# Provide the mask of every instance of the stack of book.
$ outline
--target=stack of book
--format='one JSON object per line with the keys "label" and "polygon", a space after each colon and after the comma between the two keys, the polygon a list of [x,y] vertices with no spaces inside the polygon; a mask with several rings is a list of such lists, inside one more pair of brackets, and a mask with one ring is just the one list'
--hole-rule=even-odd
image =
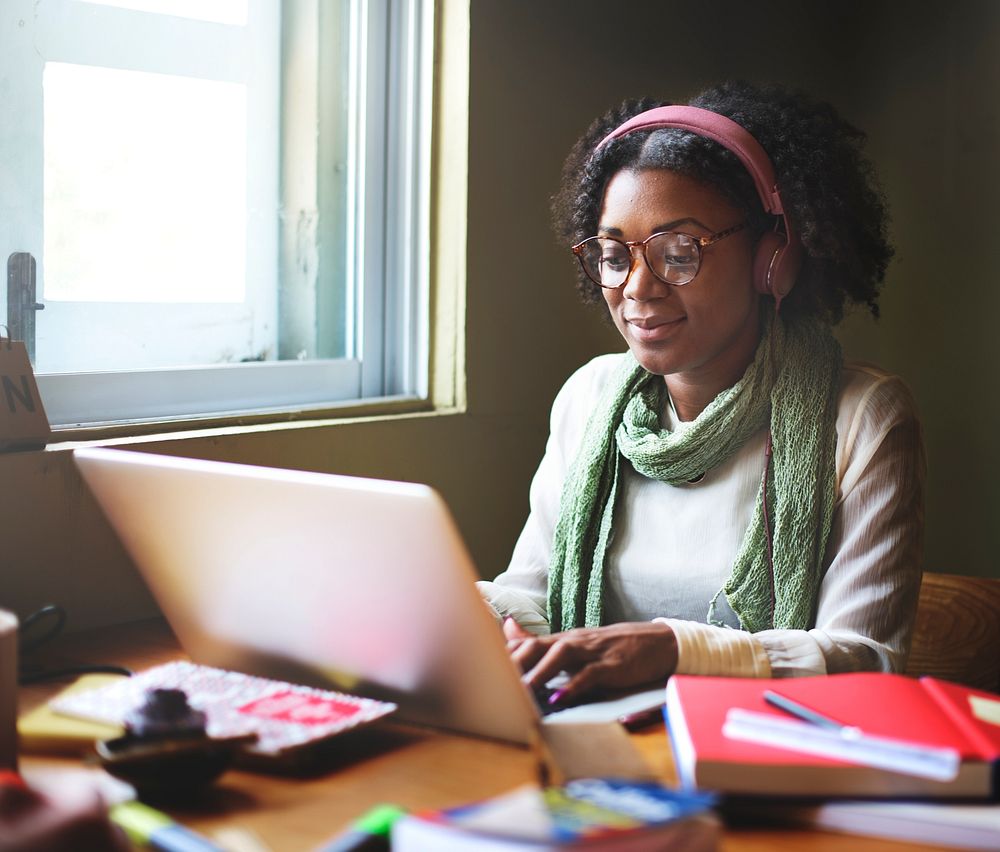
{"label": "stack of book", "polygon": [[892,674],[858,673],[811,678],[770,680],[675,676],[668,682],[666,697],[667,726],[682,787],[687,790],[711,790],[720,794],[726,819],[797,825],[967,849],[1000,849],[1000,805],[992,803],[1000,792],[1000,699],[998,695],[932,678],[913,679]]}
{"label": "stack of book", "polygon": [[[994,769],[1000,756],[1000,696],[964,687],[943,680],[874,673],[852,673],[824,677],[774,680],[673,676],[667,684],[666,717],[678,773],[684,787],[753,796],[989,798],[997,793]],[[766,700],[765,693],[777,693],[833,723],[827,726],[794,719]]]}
{"label": "stack of book", "polygon": [[715,799],[711,795],[673,791],[656,784],[640,784],[608,779],[578,779],[560,787],[526,786],[496,798],[460,808],[406,816],[392,825],[391,846],[393,852],[465,852],[472,849],[476,852],[538,852],[574,848],[597,852],[644,852],[651,849],[669,849],[678,852],[710,852],[718,848],[719,826],[709,809]]}
{"label": "stack of book", "polygon": [[838,800],[809,804],[743,802],[726,806],[726,816],[738,821],[808,827],[837,832],[888,838],[952,849],[970,849],[995,851],[1000,849],[1000,805],[927,802],[852,800]]}

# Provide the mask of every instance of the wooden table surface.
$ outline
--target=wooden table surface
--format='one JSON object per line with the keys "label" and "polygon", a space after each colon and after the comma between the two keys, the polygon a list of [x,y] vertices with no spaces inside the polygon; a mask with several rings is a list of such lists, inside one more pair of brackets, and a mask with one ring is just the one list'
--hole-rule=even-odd
{"label": "wooden table surface", "polygon": [[[164,807],[175,819],[207,835],[233,827],[249,831],[273,852],[310,850],[347,827],[355,818],[376,804],[389,803],[415,810],[457,806],[499,794],[535,779],[536,763],[530,751],[496,743],[384,722],[308,776],[291,777],[235,770],[227,771],[196,805]],[[140,669],[183,656],[165,622],[157,619],[58,638],[45,653],[49,663],[72,661],[122,665]],[[726,826],[721,845],[724,852],[773,852],[783,850],[886,852],[935,848],[904,843],[803,829]],[[668,784],[676,781],[669,745],[661,727],[657,726],[633,735],[633,742],[655,771]],[[20,764],[25,776],[79,766],[73,759],[24,755]],[[65,681],[22,687],[20,697],[22,713],[43,702],[66,685]]]}

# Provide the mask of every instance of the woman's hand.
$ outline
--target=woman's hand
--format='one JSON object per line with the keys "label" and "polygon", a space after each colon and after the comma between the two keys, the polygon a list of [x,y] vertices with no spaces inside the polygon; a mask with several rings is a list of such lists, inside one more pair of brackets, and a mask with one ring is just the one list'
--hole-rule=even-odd
{"label": "woman's hand", "polygon": [[564,670],[571,676],[557,694],[560,701],[571,699],[599,687],[622,689],[666,679],[677,666],[677,644],[675,635],[668,625],[657,622],[620,623],[594,628],[579,628],[547,636],[535,636],[522,629],[511,617],[504,621],[503,629],[512,658],[524,673],[523,680],[533,688],[540,687]]}

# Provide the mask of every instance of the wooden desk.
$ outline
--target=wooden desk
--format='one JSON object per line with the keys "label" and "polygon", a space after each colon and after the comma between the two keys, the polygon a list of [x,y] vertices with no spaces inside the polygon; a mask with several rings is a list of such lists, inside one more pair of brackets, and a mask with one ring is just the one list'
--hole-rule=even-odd
{"label": "wooden desk", "polygon": [[[171,808],[172,817],[208,835],[221,828],[235,826],[251,830],[274,852],[308,851],[341,830],[373,805],[390,802],[411,810],[456,806],[498,794],[534,779],[535,760],[526,750],[471,738],[433,733],[403,725],[384,724],[380,736],[335,759],[323,774],[301,779],[236,771],[227,772],[196,808]],[[109,663],[140,669],[182,656],[176,641],[162,620],[120,626],[57,640],[48,655],[54,659]],[[721,848],[727,852],[771,852],[785,850],[885,852],[931,848],[901,843],[807,830],[726,828]],[[668,742],[661,729],[654,727],[648,732],[633,735],[635,743],[649,763],[668,784],[676,780]],[[45,684],[21,689],[22,713],[47,699],[66,684]],[[74,765],[72,760],[24,756],[21,762],[24,773]]]}

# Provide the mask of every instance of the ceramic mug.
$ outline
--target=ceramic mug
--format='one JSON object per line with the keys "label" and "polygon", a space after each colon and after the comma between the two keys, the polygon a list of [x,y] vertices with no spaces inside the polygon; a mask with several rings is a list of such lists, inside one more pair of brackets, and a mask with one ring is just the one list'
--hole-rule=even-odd
{"label": "ceramic mug", "polygon": [[17,769],[17,717],[18,675],[18,619],[13,613],[0,609],[0,769]]}

